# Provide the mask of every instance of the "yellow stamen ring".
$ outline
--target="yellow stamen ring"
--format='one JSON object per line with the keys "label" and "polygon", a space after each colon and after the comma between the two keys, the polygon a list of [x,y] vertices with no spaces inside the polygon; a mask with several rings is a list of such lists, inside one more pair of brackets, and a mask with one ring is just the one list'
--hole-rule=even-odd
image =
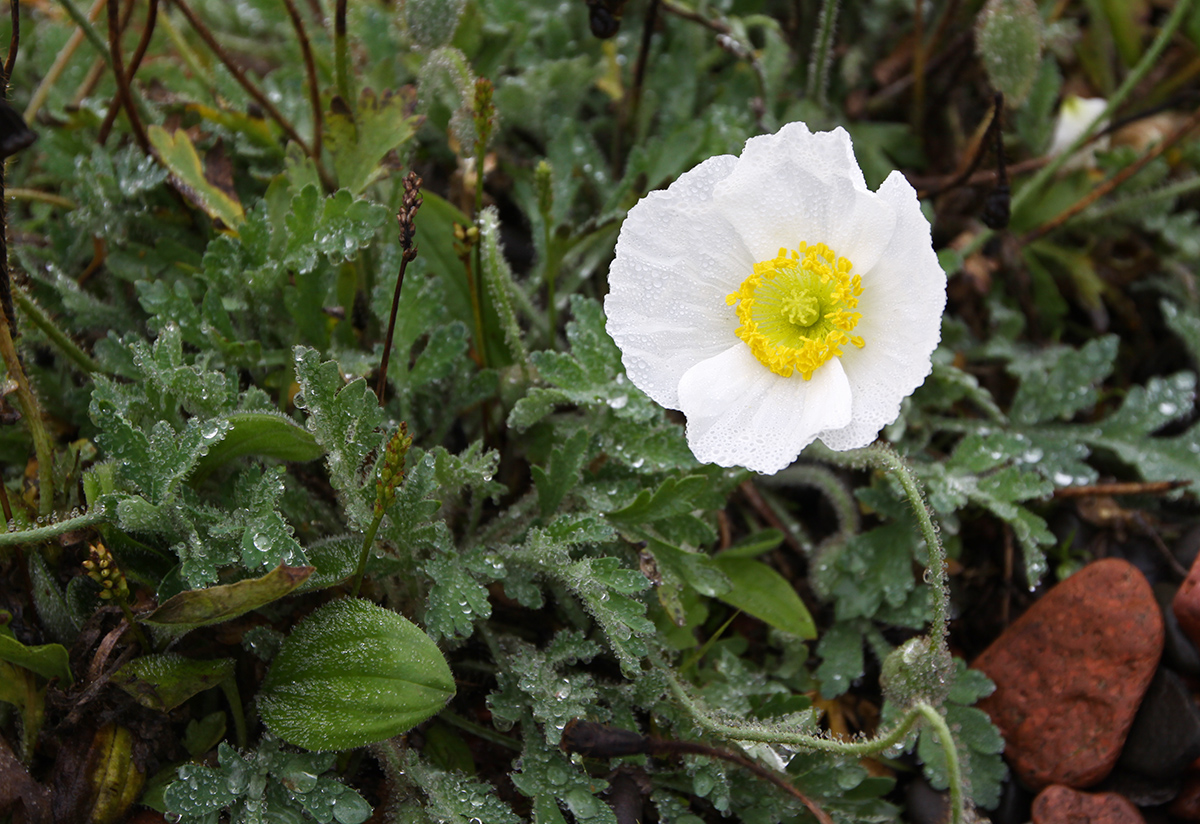
{"label": "yellow stamen ring", "polygon": [[737,304],[736,310],[741,323],[735,332],[749,347],[758,360],[779,376],[789,377],[796,371],[807,381],[814,371],[833,357],[841,357],[843,345],[865,346],[862,337],[850,335],[862,315],[855,311],[862,288],[860,275],[851,275],[852,262],[837,255],[824,244],[809,245],[802,241],[796,250],[781,249],[775,258],[758,263],[736,292],[726,296],[727,305]]}

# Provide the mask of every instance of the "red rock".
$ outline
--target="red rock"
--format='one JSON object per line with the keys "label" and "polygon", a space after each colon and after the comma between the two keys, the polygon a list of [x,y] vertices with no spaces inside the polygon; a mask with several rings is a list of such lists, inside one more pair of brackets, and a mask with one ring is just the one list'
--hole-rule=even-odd
{"label": "red rock", "polygon": [[1200,555],[1198,555],[1192,565],[1186,578],[1177,591],[1172,602],[1172,609],[1184,633],[1196,647],[1200,649]]}
{"label": "red rock", "polygon": [[1003,733],[1006,743],[1005,756],[1018,776],[1035,790],[1057,783],[1081,789],[1102,780],[1114,766],[1141,700],[1156,670],[1164,643],[1163,620],[1149,584],[1135,567],[1121,559],[1106,559],[1090,564],[1050,590],[980,655],[973,664],[997,684],[996,692],[979,704]]}
{"label": "red rock", "polygon": [[1077,791],[1066,786],[1056,784],[1046,788],[1035,798],[1032,809],[1032,824],[1144,824],[1144,819],[1136,806],[1123,796],[1112,792],[1091,794]]}

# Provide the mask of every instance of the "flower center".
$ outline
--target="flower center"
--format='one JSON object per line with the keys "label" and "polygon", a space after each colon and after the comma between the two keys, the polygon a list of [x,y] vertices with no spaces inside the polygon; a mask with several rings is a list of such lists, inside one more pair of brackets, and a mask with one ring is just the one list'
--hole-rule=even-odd
{"label": "flower center", "polygon": [[773,372],[786,378],[798,371],[805,380],[810,379],[814,371],[831,358],[842,356],[841,346],[848,343],[860,348],[864,346],[863,338],[850,334],[862,316],[855,309],[862,291],[860,275],[850,275],[851,262],[837,255],[824,244],[809,245],[803,241],[795,251],[781,248],[775,258],[758,263],[736,292],[727,296],[727,305],[737,304],[736,310],[741,323],[736,332],[758,359]]}

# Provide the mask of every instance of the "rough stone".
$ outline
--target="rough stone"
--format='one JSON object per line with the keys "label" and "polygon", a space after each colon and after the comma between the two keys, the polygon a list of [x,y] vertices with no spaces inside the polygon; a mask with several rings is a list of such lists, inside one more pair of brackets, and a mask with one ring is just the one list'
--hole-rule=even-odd
{"label": "rough stone", "polygon": [[1176,616],[1172,605],[1179,586],[1168,582],[1159,582],[1152,587],[1163,613],[1165,632],[1165,642],[1163,663],[1183,675],[1200,678],[1200,651],[1183,631]]}
{"label": "rough stone", "polygon": [[1189,638],[1194,646],[1200,649],[1200,556],[1197,556],[1190,568],[1188,575],[1181,585],[1173,600],[1172,607],[1174,613],[1184,634]]}
{"label": "rough stone", "polygon": [[1051,785],[1042,791],[1034,801],[1032,811],[1032,824],[1077,824],[1082,821],[1091,824],[1144,824],[1144,819],[1136,806],[1119,794],[1113,793],[1084,793],[1062,785]]}
{"label": "rough stone", "polygon": [[1005,755],[1016,774],[1028,785],[1038,790],[1055,783],[1083,789],[1100,781],[1113,769],[1142,698],[1154,674],[1163,649],[1164,623],[1149,584],[1134,566],[1123,560],[1111,558],[1093,562],[1053,588],[1012,624],[972,665],[994,681],[998,689],[979,704],[1003,733],[1006,743]]}

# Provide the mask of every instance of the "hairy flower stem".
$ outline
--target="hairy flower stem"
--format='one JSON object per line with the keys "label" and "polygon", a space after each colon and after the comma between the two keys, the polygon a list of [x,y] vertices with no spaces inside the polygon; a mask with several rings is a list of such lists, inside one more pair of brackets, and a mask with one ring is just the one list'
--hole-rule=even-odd
{"label": "hairy flower stem", "polygon": [[354,582],[351,592],[351,598],[358,598],[365,571],[365,566],[377,532],[384,516],[384,512],[378,512],[365,533],[359,559],[354,576]]}
{"label": "hairy flower stem", "polygon": [[[912,507],[926,544],[928,554],[927,579],[932,591],[930,635],[936,643],[930,645],[930,655],[949,656],[945,647],[948,630],[948,582],[946,572],[946,554],[919,483],[909,466],[890,446],[877,444],[857,452],[876,468],[890,472],[899,482]],[[935,661],[930,660],[931,667]]]}
{"label": "hairy flower stem", "polygon": [[[38,463],[39,487],[39,514],[48,515],[53,509],[54,490],[53,475],[53,445],[44,424],[40,409],[18,356],[10,331],[11,322],[0,305],[0,356],[4,361],[8,374],[17,384],[17,400],[33,441],[35,453]],[[2,265],[7,276],[7,260]]]}
{"label": "hairy flower stem", "polygon": [[937,708],[925,701],[916,701],[893,728],[870,739],[844,741],[807,733],[793,733],[756,725],[734,726],[716,720],[711,713],[689,694],[686,688],[673,672],[664,671],[669,690],[700,727],[712,733],[734,740],[760,742],[798,747],[811,750],[851,756],[868,756],[883,752],[902,743],[914,726],[923,719],[932,727],[945,755],[950,786],[951,824],[962,824],[965,819],[963,805],[963,781],[955,744],[945,720]]}
{"label": "hairy flower stem", "polygon": [[106,514],[101,507],[94,507],[91,511],[75,518],[64,519],[45,526],[30,529],[7,532],[0,531],[0,549],[45,541],[66,533],[104,523],[108,521]]}
{"label": "hairy flower stem", "polygon": [[839,8],[839,0],[824,0],[819,19],[817,36],[814,41],[806,88],[806,97],[811,100],[815,100],[820,107],[825,108],[828,88],[829,70],[832,59],[833,36],[835,31]]}
{"label": "hairy flower stem", "polygon": [[42,311],[25,292],[21,287],[14,287],[12,291],[15,302],[27,320],[39,329],[60,349],[63,354],[83,372],[89,374],[99,371],[103,371],[97,362],[85,352]]}

